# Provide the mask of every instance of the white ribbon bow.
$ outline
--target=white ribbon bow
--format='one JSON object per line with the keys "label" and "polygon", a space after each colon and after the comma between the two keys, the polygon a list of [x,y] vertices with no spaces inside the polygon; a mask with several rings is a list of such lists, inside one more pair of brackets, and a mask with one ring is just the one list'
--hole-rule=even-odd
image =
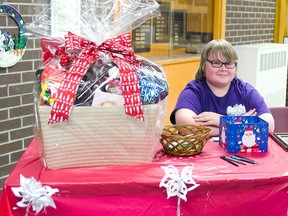
{"label": "white ribbon bow", "polygon": [[26,207],[26,212],[28,212],[30,207],[38,214],[41,210],[45,211],[46,207],[50,206],[56,209],[56,206],[51,196],[55,193],[60,191],[57,189],[52,189],[52,188],[48,186],[44,186],[42,187],[41,183],[36,181],[33,177],[31,178],[26,178],[22,175],[20,173],[20,187],[16,188],[15,186],[11,188],[13,192],[16,197],[22,198],[22,200],[18,202],[17,201],[17,206],[20,207]]}
{"label": "white ribbon bow", "polygon": [[[161,166],[161,168],[165,171],[165,175],[162,179],[160,183],[160,187],[165,187],[167,192],[167,199],[173,196],[177,196],[178,198],[177,215],[180,215],[180,199],[183,199],[184,201],[188,201],[187,200],[186,196],[188,192],[193,190],[200,185],[195,182],[192,178],[192,170],[194,166],[187,166],[183,168],[181,172],[181,176],[179,176],[179,174],[178,170],[175,166],[171,165],[165,167]],[[186,184],[191,184],[192,186],[188,188]]]}

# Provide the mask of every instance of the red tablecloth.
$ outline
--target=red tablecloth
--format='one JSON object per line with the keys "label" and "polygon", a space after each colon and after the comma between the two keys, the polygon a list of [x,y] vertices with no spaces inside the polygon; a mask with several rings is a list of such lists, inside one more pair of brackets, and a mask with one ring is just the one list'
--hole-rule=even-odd
{"label": "red tablecloth", "polygon": [[25,215],[25,209],[17,207],[16,203],[22,199],[14,197],[11,187],[20,187],[20,174],[27,178],[33,177],[44,185],[59,189],[59,193],[52,196],[57,208],[47,207],[47,214],[41,213],[37,215],[66,215],[79,215],[88,216],[93,215],[146,216],[161,215],[165,216],[176,215],[177,205],[177,197],[167,198],[165,188],[158,186],[165,174],[161,166],[173,165],[181,171],[183,167],[194,163],[193,178],[200,186],[187,193],[187,202],[181,200],[181,215],[219,215],[224,216],[241,215],[260,215],[287,216],[288,208],[288,153],[279,147],[270,137],[268,153],[245,153],[239,154],[261,162],[257,164],[251,164],[234,166],[220,159],[221,154],[229,156],[216,142],[208,141],[201,154],[189,157],[173,157],[165,155],[161,150],[158,151],[153,162],[149,164],[141,164],[125,166],[112,166],[54,170],[48,170],[43,167],[36,150],[36,140],[31,143],[5,182],[0,203],[0,216],[13,215]]}

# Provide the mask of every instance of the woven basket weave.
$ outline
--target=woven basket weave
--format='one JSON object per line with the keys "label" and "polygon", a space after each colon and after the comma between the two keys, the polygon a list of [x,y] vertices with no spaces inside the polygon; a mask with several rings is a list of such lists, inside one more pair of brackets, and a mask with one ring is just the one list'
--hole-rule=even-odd
{"label": "woven basket weave", "polygon": [[40,150],[43,155],[44,162],[47,168],[52,169],[82,167],[104,165],[119,165],[124,164],[147,163],[152,161],[158,145],[163,123],[159,116],[163,115],[163,109],[157,104],[143,106],[145,122],[130,116],[124,114],[124,107],[107,106],[105,107],[73,107],[70,117],[68,122],[63,122],[47,125],[51,107],[39,106],[38,111],[40,121],[42,145]]}
{"label": "woven basket weave", "polygon": [[210,128],[200,126],[192,125],[168,125],[163,128],[160,141],[163,147],[164,151],[168,154],[176,156],[189,156],[197,154],[201,152],[207,141],[212,131]]}

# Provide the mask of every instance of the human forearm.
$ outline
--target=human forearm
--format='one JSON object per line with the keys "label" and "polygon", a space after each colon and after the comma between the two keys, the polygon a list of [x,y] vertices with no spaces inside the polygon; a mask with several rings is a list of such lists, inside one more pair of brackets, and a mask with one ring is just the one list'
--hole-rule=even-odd
{"label": "human forearm", "polygon": [[258,116],[260,117],[260,118],[264,120],[268,123],[268,127],[270,128],[268,128],[269,134],[273,134],[274,133],[275,125],[274,119],[272,115],[269,113],[265,113]]}

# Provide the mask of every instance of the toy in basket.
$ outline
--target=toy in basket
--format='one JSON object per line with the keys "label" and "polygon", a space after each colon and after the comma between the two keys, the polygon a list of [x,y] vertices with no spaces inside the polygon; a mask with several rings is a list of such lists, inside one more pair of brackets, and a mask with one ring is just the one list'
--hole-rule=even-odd
{"label": "toy in basket", "polygon": [[212,131],[211,129],[206,127],[193,125],[168,125],[163,128],[160,141],[163,147],[164,151],[168,154],[176,156],[189,156],[197,154],[201,152],[207,141]]}

